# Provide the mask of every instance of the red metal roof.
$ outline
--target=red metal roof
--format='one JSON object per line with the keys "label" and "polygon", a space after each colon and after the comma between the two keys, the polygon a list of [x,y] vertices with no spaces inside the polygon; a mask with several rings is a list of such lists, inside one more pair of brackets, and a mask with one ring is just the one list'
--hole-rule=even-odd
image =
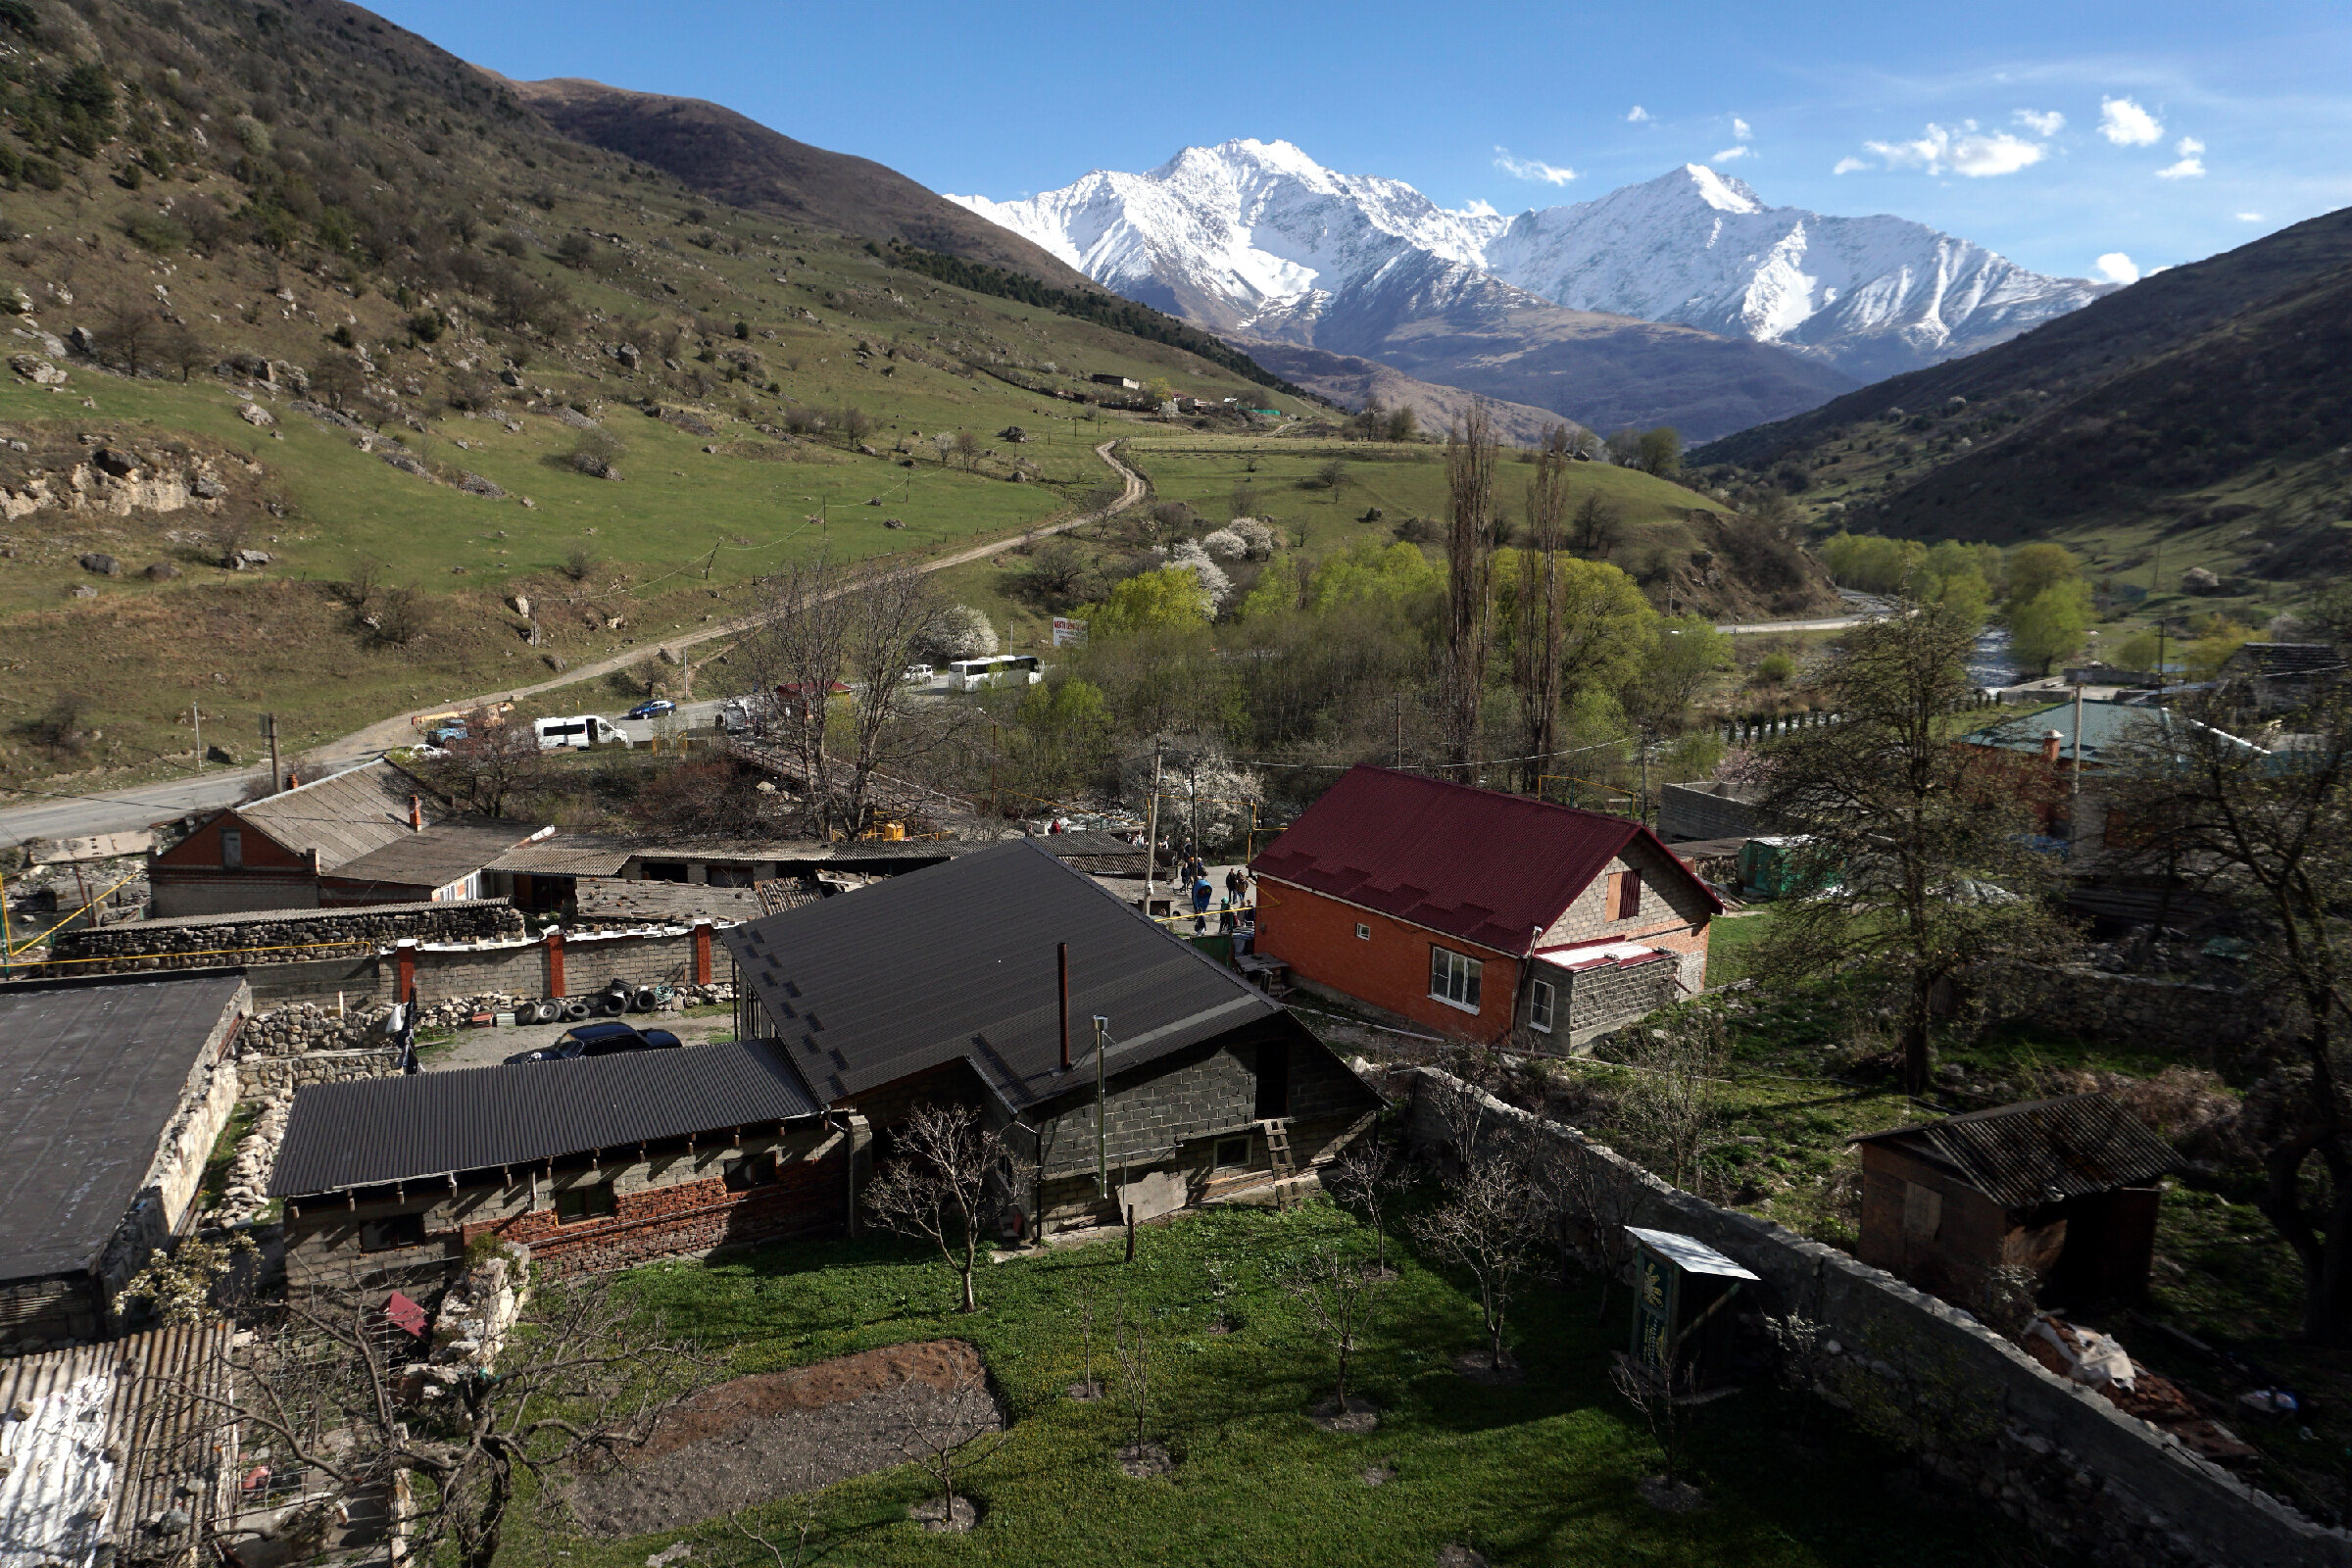
{"label": "red metal roof", "polygon": [[1548,926],[1637,838],[1650,841],[1664,863],[1683,872],[1718,911],[1723,906],[1645,827],[1617,817],[1383,768],[1360,766],[1350,769],[1251,863],[1253,871],[1507,954],[1525,955],[1539,930]]}

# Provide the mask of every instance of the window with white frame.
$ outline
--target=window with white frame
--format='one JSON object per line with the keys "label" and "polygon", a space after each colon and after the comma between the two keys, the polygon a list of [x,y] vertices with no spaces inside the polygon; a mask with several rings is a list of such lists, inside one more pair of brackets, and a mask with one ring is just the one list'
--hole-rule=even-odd
{"label": "window with white frame", "polygon": [[1430,995],[1435,999],[1474,1013],[1480,1010],[1482,961],[1441,947],[1432,946]]}
{"label": "window with white frame", "polygon": [[1532,987],[1530,1020],[1532,1028],[1539,1032],[1549,1033],[1553,1028],[1555,998],[1553,985],[1549,981],[1537,980]]}
{"label": "window with white frame", "polygon": [[1357,940],[1370,940],[1371,932],[1368,924],[1359,922],[1355,924],[1354,931]]}

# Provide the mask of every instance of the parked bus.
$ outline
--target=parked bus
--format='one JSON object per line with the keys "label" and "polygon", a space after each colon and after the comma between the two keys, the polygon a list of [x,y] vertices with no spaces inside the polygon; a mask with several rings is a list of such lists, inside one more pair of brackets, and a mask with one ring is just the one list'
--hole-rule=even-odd
{"label": "parked bus", "polygon": [[625,749],[629,744],[627,737],[610,721],[594,715],[561,716],[534,720],[534,730],[541,750],[567,749],[588,749],[597,745],[616,743]]}
{"label": "parked bus", "polygon": [[948,667],[948,686],[950,690],[967,692],[1006,684],[1035,684],[1042,681],[1038,657],[1033,655],[1001,655],[953,662]]}

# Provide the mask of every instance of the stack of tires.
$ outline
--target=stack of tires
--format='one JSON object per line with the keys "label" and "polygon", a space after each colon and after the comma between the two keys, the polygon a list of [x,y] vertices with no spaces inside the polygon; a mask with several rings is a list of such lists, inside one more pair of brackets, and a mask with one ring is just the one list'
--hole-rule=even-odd
{"label": "stack of tires", "polygon": [[616,978],[596,992],[577,996],[519,1003],[514,1007],[516,1023],[585,1022],[593,1018],[615,1017],[627,1012],[652,1012],[667,998],[668,987],[633,986]]}

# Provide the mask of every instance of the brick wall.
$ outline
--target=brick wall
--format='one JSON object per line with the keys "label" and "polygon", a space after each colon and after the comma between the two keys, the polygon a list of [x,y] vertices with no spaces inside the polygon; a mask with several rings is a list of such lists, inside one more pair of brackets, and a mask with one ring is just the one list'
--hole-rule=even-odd
{"label": "brick wall", "polygon": [[1773,831],[1754,805],[1755,789],[1715,781],[1663,785],[1658,809],[1658,834],[1669,843],[1753,836]]}
{"label": "brick wall", "polygon": [[[529,1245],[534,1260],[562,1273],[596,1272],[662,1256],[700,1256],[715,1250],[813,1235],[840,1234],[846,1223],[853,1133],[813,1124],[732,1143],[723,1129],[691,1153],[682,1151],[538,1175],[517,1167],[505,1184],[463,1186],[456,1192],[421,1181],[402,1196],[346,1205],[329,1199],[290,1206],[285,1224],[288,1283],[367,1284],[456,1271],[468,1241],[487,1233]],[[370,1223],[405,1214],[422,1214],[426,1239],[421,1246],[364,1251],[361,1231]],[[611,1185],[616,1211],[611,1216],[562,1223],[555,1214],[555,1196],[570,1188]],[[724,1188],[724,1168],[738,1159],[780,1155],[779,1181],[736,1193]]]}
{"label": "brick wall", "polygon": [[[1491,1043],[1508,1036],[1520,965],[1509,956],[1267,877],[1259,879],[1257,951],[1287,962],[1296,976],[1449,1036]],[[1429,996],[1430,949],[1440,945],[1483,961],[1481,1008],[1474,1014]],[[1368,939],[1355,936],[1356,925],[1366,926]]]}

